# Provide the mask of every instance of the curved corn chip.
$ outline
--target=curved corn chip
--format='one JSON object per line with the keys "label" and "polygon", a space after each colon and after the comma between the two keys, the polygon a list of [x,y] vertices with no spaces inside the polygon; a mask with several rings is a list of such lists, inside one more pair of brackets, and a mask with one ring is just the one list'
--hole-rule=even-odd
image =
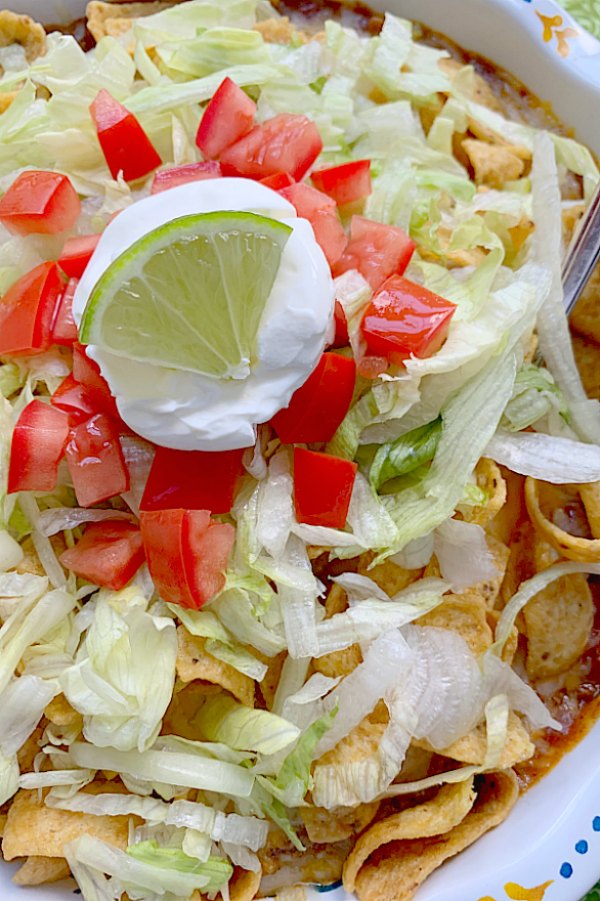
{"label": "curved corn chip", "polygon": [[451,594],[445,595],[440,605],[417,620],[416,624],[422,626],[430,626],[445,629],[459,633],[465,640],[474,654],[479,655],[485,652],[493,644],[493,633],[487,621],[487,607],[484,598],[474,590],[469,590],[460,594]]}
{"label": "curved corn chip", "polygon": [[362,554],[359,560],[358,572],[370,578],[391,597],[403,590],[420,578],[420,570],[409,570],[389,559],[372,568],[368,568],[371,562],[375,557],[375,553]]}
{"label": "curved corn chip", "polygon": [[[600,481],[584,484],[578,486],[580,496],[585,509],[590,529],[594,538],[600,538]],[[599,358],[600,360],[600,348],[598,348]]]}
{"label": "curved corn chip", "polygon": [[70,870],[67,862],[63,858],[43,857],[29,856],[14,876],[12,881],[16,884],[22,886],[36,886],[59,881],[68,878],[70,874]]}
{"label": "curved corn chip", "polygon": [[88,4],[86,9],[87,23],[87,28],[97,42],[106,36],[119,37],[129,31],[138,18],[157,13],[173,5],[173,2],[161,2],[161,0],[152,0],[145,2],[121,3],[117,5],[111,2],[102,2],[102,0],[92,0]]}
{"label": "curved corn chip", "polygon": [[497,464],[490,459],[485,457],[480,459],[475,470],[476,485],[486,493],[487,499],[484,505],[464,509],[463,518],[467,521],[475,523],[483,526],[490,522],[503,507],[507,498],[507,485]]}
{"label": "curved corn chip", "polygon": [[337,808],[330,810],[313,806],[300,808],[299,812],[305,826],[310,841],[318,844],[342,841],[360,833],[371,823],[377,814],[379,807],[379,802],[372,802],[351,807]]}
{"label": "curved corn chip", "polygon": [[0,10],[0,47],[4,47],[19,43],[24,48],[27,61],[32,62],[46,51],[46,35],[43,26],[26,15],[20,15],[9,10]]}
{"label": "curved corn chip", "polygon": [[59,726],[71,726],[80,725],[83,729],[83,719],[82,715],[72,707],[63,694],[59,694],[49,703],[44,712],[45,717],[53,724]]}
{"label": "curved corn chip", "polygon": [[[535,751],[535,747],[522,721],[512,710],[509,715],[507,738],[499,761],[498,766],[504,769],[531,758]],[[462,763],[479,766],[483,764],[485,759],[488,745],[485,724],[481,723],[471,733],[462,737],[448,747],[438,753],[442,756]],[[414,741],[414,744],[428,750],[432,750],[427,741]]]}
{"label": "curved corn chip", "polygon": [[[362,654],[358,643],[344,649],[327,654],[313,660],[312,664],[315,671],[332,678],[348,676],[362,661]],[[326,614],[325,618],[328,619],[337,614],[345,611],[348,606],[346,594],[341,586],[334,582],[327,595],[325,606]],[[376,570],[384,569],[385,564],[367,573],[372,577]],[[363,573],[367,571],[365,562]]]}
{"label": "curved corn chip", "polygon": [[540,487],[543,483],[531,477],[527,477],[525,484],[525,496],[528,512],[536,528],[560,555],[574,561],[587,562],[600,562],[600,538],[588,539],[572,535],[557,526],[548,519],[541,508],[540,499]]}
{"label": "curved corn chip", "polygon": [[200,637],[193,636],[181,625],[177,630],[178,640],[178,650],[176,662],[176,669],[178,677],[184,683],[199,680],[217,685],[228,691],[242,703],[249,707],[254,707],[254,690],[255,684],[253,680],[230,665],[214,657],[205,650],[205,640]]}

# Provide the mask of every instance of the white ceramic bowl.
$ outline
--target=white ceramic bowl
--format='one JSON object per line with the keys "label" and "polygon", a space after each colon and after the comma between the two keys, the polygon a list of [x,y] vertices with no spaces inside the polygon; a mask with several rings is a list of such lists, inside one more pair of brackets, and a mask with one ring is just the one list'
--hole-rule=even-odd
{"label": "white ceramic bowl", "polygon": [[[600,877],[600,723],[544,780],[522,797],[506,822],[435,872],[418,892],[415,901],[533,901],[533,896],[521,890],[550,884],[536,896],[534,901],[579,901]],[[584,31],[554,0],[371,0],[370,6],[421,21],[448,36],[468,50],[473,50],[511,71],[541,99],[549,101],[564,123],[574,128],[576,136],[600,155],[600,42]],[[46,21],[67,21],[83,13],[85,0],[8,0],[7,6]],[[0,900],[5,901],[57,901],[72,897],[69,884],[26,891],[9,881],[13,866],[0,865]],[[340,888],[313,893],[312,900],[327,891],[327,901],[351,901]]]}

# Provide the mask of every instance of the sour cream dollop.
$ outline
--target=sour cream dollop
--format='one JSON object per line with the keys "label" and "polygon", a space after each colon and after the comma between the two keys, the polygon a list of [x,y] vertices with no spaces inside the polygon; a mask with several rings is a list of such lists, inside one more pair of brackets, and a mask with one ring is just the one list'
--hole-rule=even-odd
{"label": "sour cream dollop", "polygon": [[139,201],[121,212],[106,228],[76,290],[72,309],[78,325],[94,286],[110,264],[138,239],[168,221],[187,215],[223,211],[252,212],[285,222],[293,230],[283,250],[280,267],[261,319],[257,345],[257,359],[246,379],[215,379],[199,374],[121,358],[96,345],[88,345],[87,355],[97,362],[115,397],[121,417],[134,431],[161,446],[189,450],[224,450],[251,446],[255,440],[257,424],[268,421],[277,411],[287,406],[295,390],[305,382],[323,352],[332,319],[335,292],[329,268],[308,221],[298,217],[293,206],[272,190],[248,179],[220,178],[183,185]]}

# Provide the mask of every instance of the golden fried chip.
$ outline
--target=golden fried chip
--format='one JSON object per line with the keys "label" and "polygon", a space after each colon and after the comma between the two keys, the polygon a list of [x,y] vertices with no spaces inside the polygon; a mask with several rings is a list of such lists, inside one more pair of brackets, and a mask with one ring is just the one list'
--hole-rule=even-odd
{"label": "golden fried chip", "polygon": [[0,93],[0,115],[6,111],[10,106],[16,97],[18,93],[17,91],[8,91]]}
{"label": "golden fried chip", "polygon": [[258,31],[262,36],[265,42],[269,43],[284,44],[290,44],[293,38],[298,38],[303,42],[307,41],[305,35],[296,28],[285,15],[280,17],[273,17],[259,22],[254,26],[254,30]]}
{"label": "golden fried chip", "polygon": [[355,878],[354,888],[360,901],[409,901],[426,878],[446,860],[460,852],[505,819],[516,802],[519,792],[516,778],[511,769],[479,777],[476,800],[472,808],[458,825],[437,836],[389,842],[379,847],[364,863]]}
{"label": "golden fried chip", "polygon": [[442,603],[416,621],[418,625],[436,627],[456,632],[463,637],[475,655],[479,655],[486,651],[493,643],[493,633],[487,621],[487,607],[484,599],[476,590],[468,590],[458,595],[450,594],[444,596]]}
{"label": "golden fried chip", "polygon": [[600,399],[600,343],[575,333],[572,334],[573,347],[577,366],[586,392],[590,398]]}
{"label": "golden fried chip", "polygon": [[21,773],[33,771],[35,758],[40,752],[40,743],[44,731],[42,726],[38,726],[18,751],[17,757]]}
{"label": "golden fried chip", "polygon": [[492,555],[497,574],[495,577],[478,583],[471,588],[476,592],[482,596],[488,610],[492,610],[496,604],[507,569],[510,556],[510,548],[492,535],[486,535],[486,542]]}
{"label": "golden fried chip", "polygon": [[267,657],[253,648],[254,655],[267,665],[268,669],[263,679],[259,684],[260,692],[267,708],[271,711],[279,682],[283,665],[287,657],[287,651],[282,651],[274,657]]}
{"label": "golden fried chip", "polygon": [[176,669],[179,679],[185,683],[198,680],[220,686],[231,693],[242,703],[250,707],[254,706],[254,691],[255,683],[250,677],[240,672],[230,665],[214,657],[205,650],[205,639],[192,635],[181,625],[177,630],[178,638],[178,651],[176,663]]}
{"label": "golden fried chip", "polygon": [[463,514],[463,519],[484,526],[491,522],[503,507],[507,498],[507,485],[497,464],[490,459],[485,457],[480,459],[475,469],[475,478],[477,486],[485,492],[487,501],[482,505],[464,509]]}
{"label": "golden fried chip", "polygon": [[311,842],[319,844],[339,842],[358,834],[364,830],[374,819],[379,808],[379,802],[359,804],[355,807],[337,808],[330,810],[313,806],[300,808],[300,814]]}
{"label": "golden fried chip", "polygon": [[559,554],[571,560],[587,562],[600,562],[600,538],[589,539],[572,535],[550,521],[542,510],[540,500],[540,493],[543,483],[531,477],[527,477],[525,484],[525,499],[529,514],[537,530]]}
{"label": "golden fried chip", "polygon": [[70,871],[67,861],[62,858],[31,856],[26,859],[21,867],[13,877],[13,882],[18,885],[25,886],[36,886],[48,883],[56,882],[69,877]]}
{"label": "golden fried chip", "polygon": [[394,842],[442,835],[461,823],[472,808],[476,798],[472,779],[453,785],[443,785],[433,799],[379,821],[359,837],[344,866],[343,881],[345,890],[350,893],[355,890],[357,877],[361,869],[370,856],[379,848]]}
{"label": "golden fried chip", "polygon": [[306,851],[298,851],[280,829],[272,828],[264,847],[259,850],[258,855],[263,871],[260,889],[261,897],[273,895],[280,890],[299,883],[331,884],[341,877],[343,864],[351,847],[351,840],[329,844],[315,844],[311,842],[303,828],[298,829],[297,833]]}
{"label": "golden fried chip", "polygon": [[420,570],[409,570],[388,559],[381,564],[369,569],[371,561],[375,558],[373,553],[360,555],[359,561],[358,572],[370,578],[391,597],[403,590],[420,578]]}
{"label": "golden fried chip", "polygon": [[524,162],[507,147],[500,145],[492,145],[476,139],[467,138],[462,141],[462,145],[473,168],[476,184],[485,184],[493,188],[501,189],[505,182],[518,179],[524,172]]}
{"label": "golden fried chip", "polygon": [[[375,769],[379,767],[378,752],[381,741],[387,727],[387,722],[374,722],[368,716],[333,748],[317,760],[313,773],[314,783],[312,793],[315,806],[332,807],[342,797],[347,790],[347,786],[354,783],[353,774],[357,766],[372,758]],[[346,798],[347,803],[359,802],[361,798]]]}
{"label": "golden fried chip", "polygon": [[[501,659],[507,663],[512,664],[518,647],[519,637],[519,631],[515,624],[511,630],[507,639],[502,649]],[[502,610],[493,610],[488,612],[488,622],[495,636],[497,626],[501,615]]]}
{"label": "golden fried chip", "polygon": [[579,332],[600,344],[600,267],[597,266],[571,315],[571,325]]}
{"label": "golden fried chip", "polygon": [[4,814],[0,814],[0,838],[3,836],[6,825],[7,818],[7,814],[3,813]]}
{"label": "golden fried chip", "polygon": [[128,826],[129,818],[125,816],[96,816],[46,807],[38,798],[37,790],[29,791],[19,790],[9,810],[2,845],[2,852],[5,860],[28,856],[57,858],[63,856],[63,846],[85,832],[109,844],[124,850],[128,843]]}
{"label": "golden fried chip", "polygon": [[[585,508],[586,514],[590,529],[594,538],[600,538],[600,480],[592,483],[582,484],[578,486],[580,497]],[[600,358],[600,346],[598,349]]]}
{"label": "golden fried chip", "polygon": [[44,714],[49,721],[58,726],[68,726],[83,725],[83,718],[79,712],[74,709],[63,694],[60,694],[51,701],[45,709]]}
{"label": "golden fried chip", "polygon": [[45,571],[35,550],[32,540],[28,537],[21,544],[24,556],[20,563],[15,567],[15,571],[20,574],[45,575]]}
{"label": "golden fried chip", "polygon": [[8,10],[0,10],[0,47],[5,47],[15,44],[19,44],[24,48],[27,61],[32,62],[46,52],[46,35],[43,26],[28,16],[15,13]]}
{"label": "golden fried chip", "polygon": [[[330,678],[344,677],[350,674],[362,661],[362,654],[358,643],[344,649],[327,654],[313,660],[313,669]],[[339,584],[334,583],[328,593],[325,604],[326,619],[343,612],[347,609],[348,605],[346,594]],[[383,567],[377,567],[371,571],[367,570],[368,562],[373,559],[372,555],[365,555],[362,559],[363,573],[368,572],[370,577],[378,569]]]}
{"label": "golden fried chip", "polygon": [[229,891],[230,901],[252,901],[255,897],[259,889],[261,880],[262,872],[247,871],[237,867],[229,884]]}
{"label": "golden fried chip", "polygon": [[[498,100],[497,96],[484,78],[474,71],[472,77],[473,88],[470,94],[470,99],[484,106],[497,111],[502,111],[502,107]],[[452,58],[443,58],[438,61],[438,65],[442,70],[452,81],[457,74],[462,71],[465,65],[460,60]]]}
{"label": "golden fried chip", "polygon": [[96,41],[100,41],[104,36],[119,37],[129,31],[138,18],[150,15],[161,11],[174,4],[170,2],[163,2],[163,0],[152,0],[144,2],[120,3],[116,5],[111,2],[102,2],[102,0],[91,0],[87,6],[86,12],[88,29]]}
{"label": "golden fried chip", "polygon": [[[523,722],[512,710],[509,715],[507,738],[498,765],[503,770],[532,757],[535,751],[535,747]],[[467,735],[462,737],[443,750],[438,752],[440,756],[446,757],[462,763],[479,766],[483,764],[487,750],[486,725],[482,723]],[[426,740],[414,741],[414,744],[427,750],[433,750]]]}

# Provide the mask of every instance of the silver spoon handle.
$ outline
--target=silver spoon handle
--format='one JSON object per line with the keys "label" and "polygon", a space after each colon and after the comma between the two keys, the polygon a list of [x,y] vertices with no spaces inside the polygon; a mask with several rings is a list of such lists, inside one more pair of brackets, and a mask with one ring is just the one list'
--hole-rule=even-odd
{"label": "silver spoon handle", "polygon": [[564,305],[568,317],[586,285],[596,265],[600,259],[600,180],[587,210],[580,222],[563,261],[562,274],[564,293]]}

